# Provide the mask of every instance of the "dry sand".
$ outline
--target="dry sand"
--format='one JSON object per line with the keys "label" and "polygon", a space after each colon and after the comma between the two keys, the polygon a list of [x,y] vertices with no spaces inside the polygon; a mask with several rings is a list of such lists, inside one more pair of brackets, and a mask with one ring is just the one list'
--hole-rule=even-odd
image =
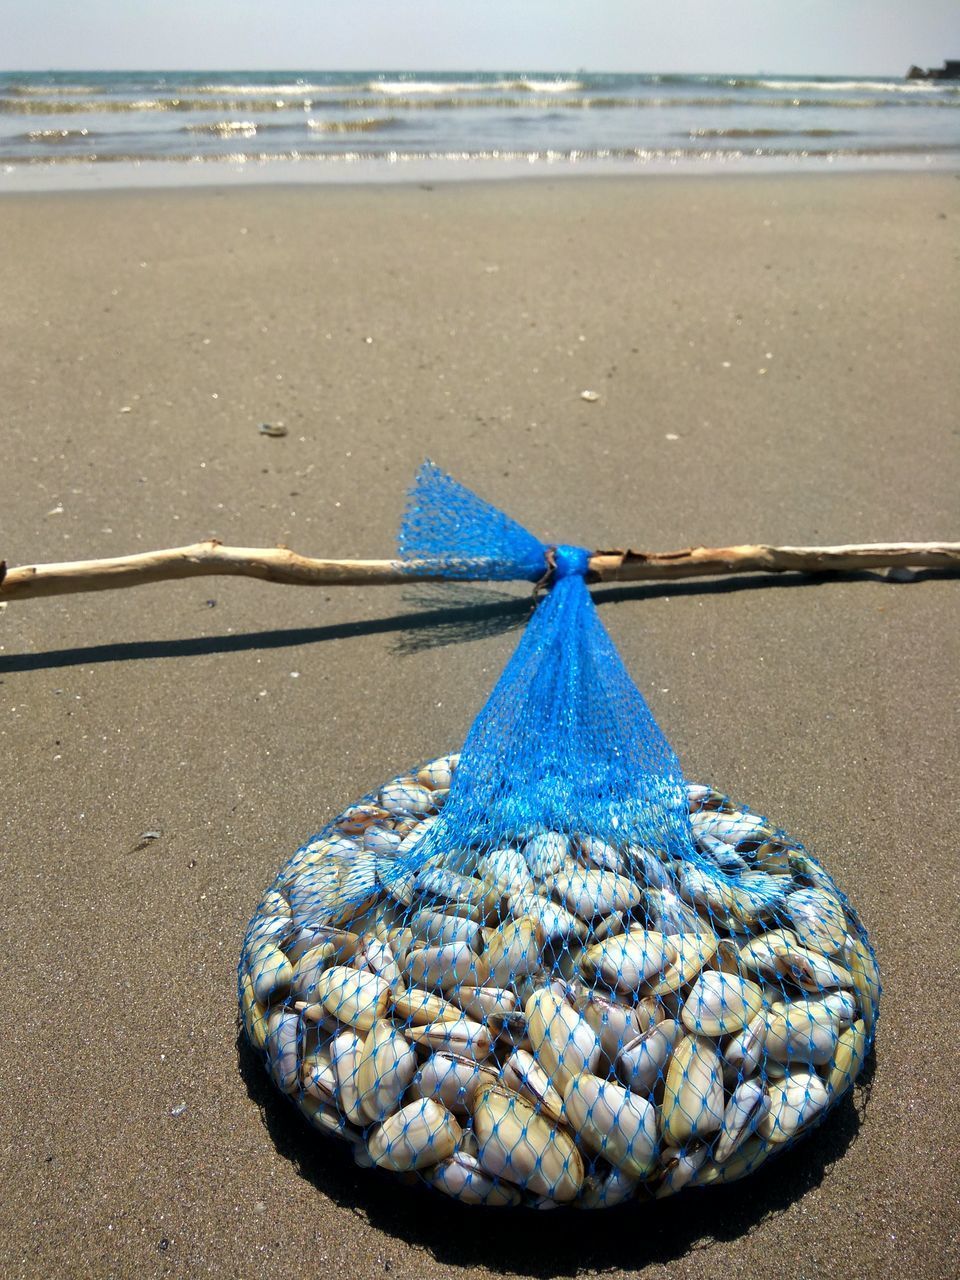
{"label": "dry sand", "polygon": [[[3,1144],[0,1270],[14,1276],[442,1276],[618,1274],[697,1277],[947,1277],[958,1269],[958,1141],[958,581],[931,576],[900,586],[867,575],[845,582],[754,582],[598,591],[603,618],[687,769],[769,814],[818,852],[859,909],[879,952],[885,986],[877,1052],[862,1086],[819,1132],[749,1181],[627,1214],[498,1216],[467,1210],[353,1168],[276,1099],[236,1037],[233,972],[247,918],[282,860],[341,805],[407,764],[458,744],[514,646],[480,588],[414,602],[398,588],[315,592],[220,579],[9,605],[0,614],[0,758],[4,976],[0,1092]],[[959,182],[955,176],[813,176],[562,181],[439,187],[162,192],[4,198],[0,205],[1,554],[11,563],[107,555],[217,536],[244,545],[284,542],[315,555],[387,554],[413,470],[427,454],[547,538],[656,548],[736,541],[818,542],[958,537]],[[284,422],[287,438],[262,438],[259,422]]]}

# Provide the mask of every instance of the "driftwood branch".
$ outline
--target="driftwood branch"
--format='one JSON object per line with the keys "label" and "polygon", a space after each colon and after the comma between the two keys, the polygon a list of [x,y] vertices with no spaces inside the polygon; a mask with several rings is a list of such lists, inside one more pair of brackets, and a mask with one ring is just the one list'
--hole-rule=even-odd
{"label": "driftwood branch", "polygon": [[[430,561],[401,565],[395,560],[335,560],[307,558],[286,548],[234,548],[209,540],[189,546],[108,559],[22,566],[9,569],[0,561],[0,601],[138,586],[166,580],[218,575],[251,577],[274,583],[311,586],[386,585],[436,580],[442,576]],[[936,568],[960,571],[960,543],[901,543],[814,547],[785,547],[746,545],[717,548],[693,547],[670,552],[645,552],[630,550],[600,550],[591,555],[589,581],[600,582],[683,579],[688,577],[762,572],[841,573],[880,568]]]}

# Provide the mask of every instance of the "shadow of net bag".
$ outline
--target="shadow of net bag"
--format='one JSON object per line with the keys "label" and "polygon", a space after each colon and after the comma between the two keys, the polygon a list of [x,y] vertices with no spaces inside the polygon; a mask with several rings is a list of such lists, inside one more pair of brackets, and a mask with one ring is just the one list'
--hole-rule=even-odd
{"label": "shadow of net bag", "polygon": [[356,1161],[417,1179],[469,1205],[603,1207],[741,1179],[817,1123],[851,1087],[872,1041],[880,988],[874,956],[857,916],[824,869],[793,839],[707,785],[689,782],[602,626],[585,583],[587,551],[547,546],[427,463],[421,472],[400,535],[401,554],[410,568],[453,578],[540,579],[550,565],[549,588],[458,755],[446,755],[394,778],[349,807],[292,857],[265,895],[246,935],[238,974],[242,1022],[275,1084],[319,1131],[350,1142]]}

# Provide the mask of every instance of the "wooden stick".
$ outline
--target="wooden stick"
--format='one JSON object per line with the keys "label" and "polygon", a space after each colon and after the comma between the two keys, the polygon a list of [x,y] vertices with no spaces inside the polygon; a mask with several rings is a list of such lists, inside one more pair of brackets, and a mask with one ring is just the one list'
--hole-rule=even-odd
{"label": "wooden stick", "polygon": [[[108,559],[21,566],[9,570],[0,561],[0,601],[137,586],[166,580],[215,575],[246,576],[276,583],[313,586],[392,585],[441,579],[436,562],[423,561],[404,568],[396,560],[332,560],[307,558],[286,548],[233,548],[212,539],[189,546]],[[960,570],[960,543],[895,543],[821,547],[785,547],[746,545],[717,548],[693,547],[670,552],[644,552],[632,550],[600,550],[590,556],[590,582],[662,581],[700,576],[751,573],[841,573],[880,568],[935,568]]]}

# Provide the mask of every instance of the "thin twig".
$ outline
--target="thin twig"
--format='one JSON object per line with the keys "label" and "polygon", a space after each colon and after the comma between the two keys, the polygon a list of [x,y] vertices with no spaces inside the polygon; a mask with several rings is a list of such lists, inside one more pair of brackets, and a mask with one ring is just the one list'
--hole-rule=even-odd
{"label": "thin twig", "polygon": [[[391,585],[442,579],[437,562],[421,561],[401,565],[397,560],[336,560],[308,558],[285,548],[228,548],[212,538],[194,545],[114,558],[7,568],[0,561],[0,601],[138,586],[166,580],[216,575],[244,576],[282,584],[314,586]],[[785,547],[746,545],[717,548],[692,547],[670,552],[644,552],[632,550],[600,550],[591,555],[589,578],[592,583],[679,579],[696,576],[787,572],[818,573],[884,568],[935,568],[960,570],[960,543],[947,543],[901,543],[816,547]],[[476,578],[483,579],[482,564]]]}

